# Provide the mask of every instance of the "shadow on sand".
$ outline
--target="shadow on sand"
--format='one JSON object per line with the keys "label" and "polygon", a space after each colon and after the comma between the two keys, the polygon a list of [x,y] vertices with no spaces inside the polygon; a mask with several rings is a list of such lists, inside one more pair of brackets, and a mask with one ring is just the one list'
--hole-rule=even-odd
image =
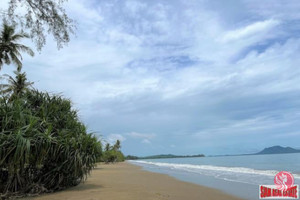
{"label": "shadow on sand", "polygon": [[99,189],[103,187],[100,185],[85,183],[81,183],[80,185],[64,190],[65,191],[82,191],[94,189]]}

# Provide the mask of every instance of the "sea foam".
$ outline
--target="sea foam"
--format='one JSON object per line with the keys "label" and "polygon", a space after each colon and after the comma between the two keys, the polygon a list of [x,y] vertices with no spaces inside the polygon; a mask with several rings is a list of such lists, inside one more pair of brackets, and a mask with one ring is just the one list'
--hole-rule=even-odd
{"label": "sea foam", "polygon": [[[158,169],[164,169],[176,171],[182,171],[190,173],[197,173],[202,175],[211,176],[228,181],[232,181],[253,184],[263,184],[273,182],[274,176],[280,171],[272,170],[261,170],[249,168],[241,167],[229,167],[209,165],[182,164],[176,163],[168,163],[158,162],[142,161],[129,161],[135,163],[139,165],[151,167],[151,166]],[[300,174],[293,174],[295,179],[300,179]]]}

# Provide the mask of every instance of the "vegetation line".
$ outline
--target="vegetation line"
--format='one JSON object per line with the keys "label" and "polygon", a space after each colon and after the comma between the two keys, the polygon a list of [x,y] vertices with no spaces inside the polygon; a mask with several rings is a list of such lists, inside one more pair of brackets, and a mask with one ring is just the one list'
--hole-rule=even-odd
{"label": "vegetation line", "polygon": [[[91,170],[95,167],[97,162],[101,161],[106,163],[124,161],[124,156],[120,150],[121,145],[119,140],[113,146],[107,143],[104,151],[101,141],[93,133],[88,133],[85,125],[80,121],[77,110],[73,108],[71,100],[62,96],[39,91],[33,87],[33,83],[27,80],[26,73],[22,71],[22,52],[34,56],[33,50],[19,42],[23,40],[34,36],[38,39],[37,46],[38,51],[45,43],[45,36],[43,32],[43,24],[38,23],[45,22],[50,27],[48,31],[54,35],[59,47],[69,41],[69,33],[72,29],[71,21],[64,13],[62,7],[53,0],[46,1],[34,0],[20,0],[29,9],[26,21],[26,27],[32,30],[30,35],[23,32],[16,33],[15,8],[17,4],[10,0],[9,15],[10,19],[4,19],[0,36],[0,71],[4,65],[15,65],[17,69],[13,76],[6,74],[0,77],[6,81],[0,87],[0,199],[15,197],[29,196],[47,192],[53,192],[77,185],[86,179]],[[38,21],[31,22],[32,8],[36,11]]]}

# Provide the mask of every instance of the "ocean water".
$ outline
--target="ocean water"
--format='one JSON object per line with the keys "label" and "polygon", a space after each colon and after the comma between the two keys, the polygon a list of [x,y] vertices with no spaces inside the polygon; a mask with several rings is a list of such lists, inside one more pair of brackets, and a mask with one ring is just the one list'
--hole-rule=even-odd
{"label": "ocean water", "polygon": [[280,171],[288,171],[293,174],[296,184],[300,185],[300,153],[296,153],[292,154],[283,154],[261,155],[234,156],[214,157],[185,158],[163,159],[153,159],[129,161],[130,163],[138,165],[149,171],[167,174],[181,180],[198,184],[222,190],[223,192],[235,195],[245,199],[258,199],[259,195],[259,185],[274,185],[274,176]]}

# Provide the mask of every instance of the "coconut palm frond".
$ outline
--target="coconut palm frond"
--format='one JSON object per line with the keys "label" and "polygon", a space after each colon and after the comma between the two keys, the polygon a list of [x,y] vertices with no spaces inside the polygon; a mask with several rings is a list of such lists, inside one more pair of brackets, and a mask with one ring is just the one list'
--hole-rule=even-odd
{"label": "coconut palm frond", "polygon": [[19,33],[15,33],[15,27],[4,23],[0,35],[0,70],[4,63],[5,64],[9,65],[12,63],[16,65],[18,70],[21,70],[22,66],[22,61],[21,63],[22,58],[21,53],[22,52],[29,54],[30,56],[34,56],[34,54],[33,50],[26,46],[18,43],[19,40],[29,38],[29,35],[23,32]]}
{"label": "coconut palm frond", "polygon": [[9,53],[12,61],[17,67],[17,70],[20,71],[22,67],[22,63],[18,57],[17,57],[15,53],[11,52]]}
{"label": "coconut palm frond", "polygon": [[16,97],[20,97],[24,96],[25,93],[31,90],[32,89],[30,89],[33,84],[33,82],[31,82],[27,81],[26,73],[24,71],[23,73],[19,71],[14,71],[15,77],[13,77],[7,74],[4,74],[3,77],[6,78],[6,79],[8,83],[6,84],[1,84],[0,89],[1,87],[1,94],[8,96],[10,100],[14,100],[12,99]]}
{"label": "coconut palm frond", "polygon": [[11,39],[12,37],[12,40],[17,41],[24,38],[29,38],[30,37],[29,34],[23,32],[16,34],[12,35]]}
{"label": "coconut palm frond", "polygon": [[17,49],[30,55],[30,56],[34,56],[35,55],[33,50],[30,48],[24,45],[18,44],[17,46],[16,44],[16,49]]}

